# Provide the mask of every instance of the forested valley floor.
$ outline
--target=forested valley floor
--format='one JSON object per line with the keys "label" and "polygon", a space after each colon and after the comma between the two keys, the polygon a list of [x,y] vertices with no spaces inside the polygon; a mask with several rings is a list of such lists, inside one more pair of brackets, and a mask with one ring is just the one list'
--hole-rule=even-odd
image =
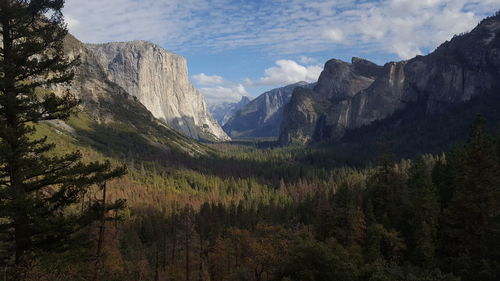
{"label": "forested valley floor", "polygon": [[[247,144],[208,144],[206,155],[194,158],[178,153],[169,154],[167,158],[132,150],[105,155],[94,147],[82,145],[67,135],[56,133],[47,125],[41,125],[38,132],[52,137],[61,151],[79,149],[87,159],[110,159],[117,164],[124,160],[129,168],[126,177],[108,182],[108,200],[123,198],[127,200],[127,208],[106,214],[106,222],[97,222],[85,230],[91,238],[87,247],[78,246],[66,252],[47,255],[39,259],[32,273],[34,280],[89,280],[97,270],[102,280],[498,280],[499,272],[500,140],[486,130],[482,119],[478,118],[472,127],[469,138],[449,152],[438,155],[422,155],[411,159],[398,159],[387,153],[381,154],[376,162],[357,167],[336,164],[327,152],[319,148],[292,147],[288,148],[260,148]],[[97,189],[83,200],[82,206],[101,197],[103,192]],[[103,246],[96,263],[96,248],[99,241]]]}

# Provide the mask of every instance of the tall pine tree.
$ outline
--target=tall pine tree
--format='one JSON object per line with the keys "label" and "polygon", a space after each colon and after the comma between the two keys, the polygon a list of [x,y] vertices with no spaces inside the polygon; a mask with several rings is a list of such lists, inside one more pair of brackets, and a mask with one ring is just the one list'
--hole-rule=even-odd
{"label": "tall pine tree", "polygon": [[[500,162],[497,141],[486,132],[483,118],[478,116],[473,125],[468,142],[460,151],[460,157],[451,158],[448,164],[459,170],[454,179],[455,189],[448,207],[444,213],[444,226],[441,233],[442,245],[446,258],[446,266],[466,280],[499,280],[500,276],[500,219]],[[452,161],[459,161],[453,164]]]}
{"label": "tall pine tree", "polygon": [[425,160],[422,156],[413,161],[409,174],[408,185],[410,189],[410,210],[408,219],[410,227],[409,241],[411,259],[413,263],[421,266],[428,267],[433,266],[435,257],[438,221],[440,212],[440,207],[438,199],[438,194],[432,180],[432,175],[430,166]]}
{"label": "tall pine tree", "polygon": [[[53,93],[39,94],[39,89],[70,82],[73,76],[72,67],[77,63],[64,59],[63,42],[67,32],[61,11],[65,0],[1,0],[0,5],[0,245],[6,254],[2,258],[4,262],[15,264],[17,273],[28,266],[33,255],[37,253],[61,248],[74,233],[97,218],[102,211],[102,205],[97,202],[82,212],[68,212],[68,208],[79,201],[91,187],[110,179],[124,174],[125,168],[112,169],[109,163],[81,163],[81,153],[77,152],[64,155],[54,156],[54,145],[47,142],[46,138],[34,138],[35,126],[39,121],[68,118],[78,103],[77,99],[68,92],[58,96]],[[107,208],[115,208],[123,202],[116,202],[116,204],[109,204]]]}

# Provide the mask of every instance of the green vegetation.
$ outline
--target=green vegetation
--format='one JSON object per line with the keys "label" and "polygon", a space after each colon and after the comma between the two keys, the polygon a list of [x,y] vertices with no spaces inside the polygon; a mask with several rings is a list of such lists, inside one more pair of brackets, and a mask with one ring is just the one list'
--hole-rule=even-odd
{"label": "green vegetation", "polygon": [[[72,75],[67,71],[71,63],[62,61],[62,37],[67,33],[61,26],[62,0],[42,1],[4,1],[0,4],[3,50],[0,65],[0,260],[4,280],[68,281],[73,280],[113,281],[124,280],[245,280],[266,281],[345,280],[374,281],[379,280],[492,281],[500,279],[500,138],[489,134],[483,118],[476,118],[467,141],[446,149],[428,140],[435,134],[454,135],[454,130],[437,130],[434,124],[446,124],[447,118],[430,125],[403,119],[402,124],[430,127],[429,134],[415,138],[411,126],[392,127],[382,122],[354,131],[337,147],[301,147],[273,148],[267,143],[200,144],[177,133],[151,115],[132,98],[113,85],[105,85],[116,91],[98,95],[92,103],[84,103],[76,110],[76,100],[69,95],[54,95],[40,87],[67,81]],[[371,145],[377,142],[387,145],[390,139],[401,141],[393,146],[398,157],[412,151],[412,159],[395,159],[383,154],[375,163]],[[18,40],[22,47],[15,50],[11,30],[24,34],[9,23],[15,20],[27,20],[27,36],[38,40]],[[52,51],[40,61],[32,55],[45,52],[46,42]],[[469,117],[476,108],[474,99],[462,113]],[[376,140],[359,137],[381,129]],[[441,155],[419,154],[422,145]],[[493,116],[497,111],[492,107],[482,108]],[[366,142],[347,142],[353,136]],[[53,17],[45,20],[48,11],[53,11]],[[128,167],[128,174],[121,168],[125,163]],[[410,137],[413,142],[402,143]],[[51,76],[37,76],[50,72]]]}
{"label": "green vegetation", "polygon": [[[112,169],[109,162],[100,163],[94,161],[83,164],[81,152],[56,153],[54,144],[47,142],[47,138],[34,136],[36,130],[34,124],[44,121],[67,119],[79,102],[69,93],[59,95],[38,89],[69,82],[73,77],[71,70],[76,62],[64,60],[63,41],[67,33],[61,12],[65,1],[0,1],[1,50],[0,58],[0,258],[4,271],[4,279],[21,280],[30,280],[32,262],[48,253],[66,252],[70,248],[78,248],[78,244],[83,241],[81,230],[97,220],[103,225],[107,211],[119,210],[124,204],[123,200],[106,203],[106,181],[121,176],[126,172],[124,167]],[[88,201],[79,208],[75,208],[96,185],[103,189],[103,200]],[[99,242],[97,253],[99,261],[101,243]]]}
{"label": "green vegetation", "polygon": [[[481,114],[487,121],[486,125],[490,130],[497,131],[500,118],[498,107],[500,96],[495,93],[482,93],[475,96],[469,101],[455,105],[450,105],[432,114],[426,114],[426,103],[418,102],[399,111],[383,120],[377,121],[367,126],[347,131],[343,139],[334,143],[334,149],[329,151],[329,157],[333,157],[341,163],[347,163],[353,165],[359,165],[368,160],[374,161],[379,154],[389,151],[398,157],[414,158],[423,153],[437,154],[451,149],[467,137],[469,126],[477,115]],[[325,144],[331,147],[333,144]]]}
{"label": "green vegetation", "polygon": [[[110,183],[111,198],[127,198],[129,208],[120,214],[122,221],[108,223],[102,280],[313,280],[478,280],[495,280],[499,277],[498,254],[498,196],[500,184],[496,183],[499,173],[499,140],[485,132],[484,123],[480,119],[474,125],[468,142],[440,156],[423,155],[412,160],[394,161],[383,156],[376,165],[358,168],[340,167],[334,162],[321,164],[310,161],[320,150],[297,147],[260,149],[248,144],[212,144],[211,149],[218,152],[196,158],[181,154],[171,154],[169,162],[150,159],[109,157],[94,150],[95,143],[82,141],[65,132],[57,132],[49,125],[41,125],[39,132],[47,132],[61,147],[78,148],[91,159],[107,159],[128,162],[129,174]],[[49,280],[73,280],[90,276],[86,260],[79,259],[56,263],[64,278],[46,272],[55,272],[54,264],[42,259],[40,267]]]}

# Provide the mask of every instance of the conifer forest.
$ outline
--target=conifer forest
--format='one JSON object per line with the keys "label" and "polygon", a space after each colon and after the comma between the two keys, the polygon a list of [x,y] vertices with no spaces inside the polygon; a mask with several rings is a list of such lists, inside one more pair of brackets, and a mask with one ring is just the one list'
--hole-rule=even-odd
{"label": "conifer forest", "polygon": [[[197,140],[186,136],[170,125],[153,117],[146,107],[113,82],[98,80],[99,71],[82,71],[94,58],[70,36],[64,20],[64,0],[0,0],[0,281],[282,281],[500,281],[500,121],[498,92],[499,68],[492,61],[488,66],[497,82],[490,90],[448,110],[424,116],[424,104],[417,100],[412,110],[399,110],[387,118],[346,132],[344,138],[314,139],[310,143],[284,145],[275,139],[235,139],[228,141]],[[485,21],[486,25],[500,20],[498,13]],[[437,61],[448,62],[451,56],[442,54]],[[303,97],[295,91],[291,103]],[[88,90],[88,83],[95,80],[95,89]],[[287,106],[284,118],[293,110]]]}

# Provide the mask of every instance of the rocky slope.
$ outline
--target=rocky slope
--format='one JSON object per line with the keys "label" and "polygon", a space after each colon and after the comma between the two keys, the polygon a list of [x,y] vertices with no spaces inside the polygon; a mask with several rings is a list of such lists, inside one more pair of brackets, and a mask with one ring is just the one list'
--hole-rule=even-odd
{"label": "rocky slope", "polygon": [[223,126],[233,117],[236,112],[246,105],[251,102],[251,98],[247,96],[243,96],[239,102],[232,103],[228,102],[221,103],[219,104],[209,105],[209,110],[217,122],[222,126]]}
{"label": "rocky slope", "polygon": [[306,143],[314,139],[318,139],[327,138],[335,134],[340,134],[348,124],[350,111],[352,106],[352,101],[359,92],[369,87],[383,72],[383,68],[377,65],[365,60],[357,58],[352,58],[352,64],[334,59],[327,62],[316,86],[312,89],[297,88],[293,93],[290,103],[285,107],[280,136],[280,142],[284,144],[289,144],[293,142]]}
{"label": "rocky slope", "polygon": [[133,41],[131,42],[99,44],[88,44],[84,47],[95,57],[95,61],[104,72],[106,79],[120,86],[128,93],[135,97],[157,118],[165,121],[173,127],[186,135],[196,139],[204,139],[220,141],[230,140],[209,113],[204,98],[193,85],[189,82],[185,58],[167,51],[156,45],[143,41]]}
{"label": "rocky slope", "polygon": [[316,87],[310,91],[299,89],[294,92],[293,97],[285,110],[285,115],[280,134],[280,144],[316,142],[341,139],[346,130],[361,127],[386,118],[398,111],[417,103],[425,105],[423,110],[428,114],[438,113],[451,105],[470,100],[473,96],[491,92],[498,88],[500,77],[500,15],[483,20],[471,33],[455,37],[450,41],[443,44],[432,53],[426,56],[418,56],[408,61],[392,62],[380,67],[363,60],[355,59],[349,64],[334,60],[327,62]]}
{"label": "rocky slope", "polygon": [[223,128],[231,137],[236,138],[274,137],[278,137],[281,122],[283,115],[283,108],[289,101],[294,90],[299,87],[308,89],[314,86],[303,81],[294,84],[272,90],[264,93],[259,96],[235,113],[233,117],[227,121]]}
{"label": "rocky slope", "polygon": [[61,132],[69,134],[81,144],[91,147],[108,155],[113,153],[122,158],[126,155],[137,154],[143,158],[168,159],[172,154],[177,152],[193,156],[206,154],[207,148],[190,138],[176,131],[163,121],[155,118],[147,108],[134,97],[117,84],[107,79],[107,74],[98,61],[99,57],[71,35],[65,39],[65,47],[68,58],[80,57],[81,65],[75,69],[75,78],[69,86],[60,86],[54,89],[56,93],[68,90],[81,100],[78,113],[66,122],[58,121],[48,122],[50,126]]}

